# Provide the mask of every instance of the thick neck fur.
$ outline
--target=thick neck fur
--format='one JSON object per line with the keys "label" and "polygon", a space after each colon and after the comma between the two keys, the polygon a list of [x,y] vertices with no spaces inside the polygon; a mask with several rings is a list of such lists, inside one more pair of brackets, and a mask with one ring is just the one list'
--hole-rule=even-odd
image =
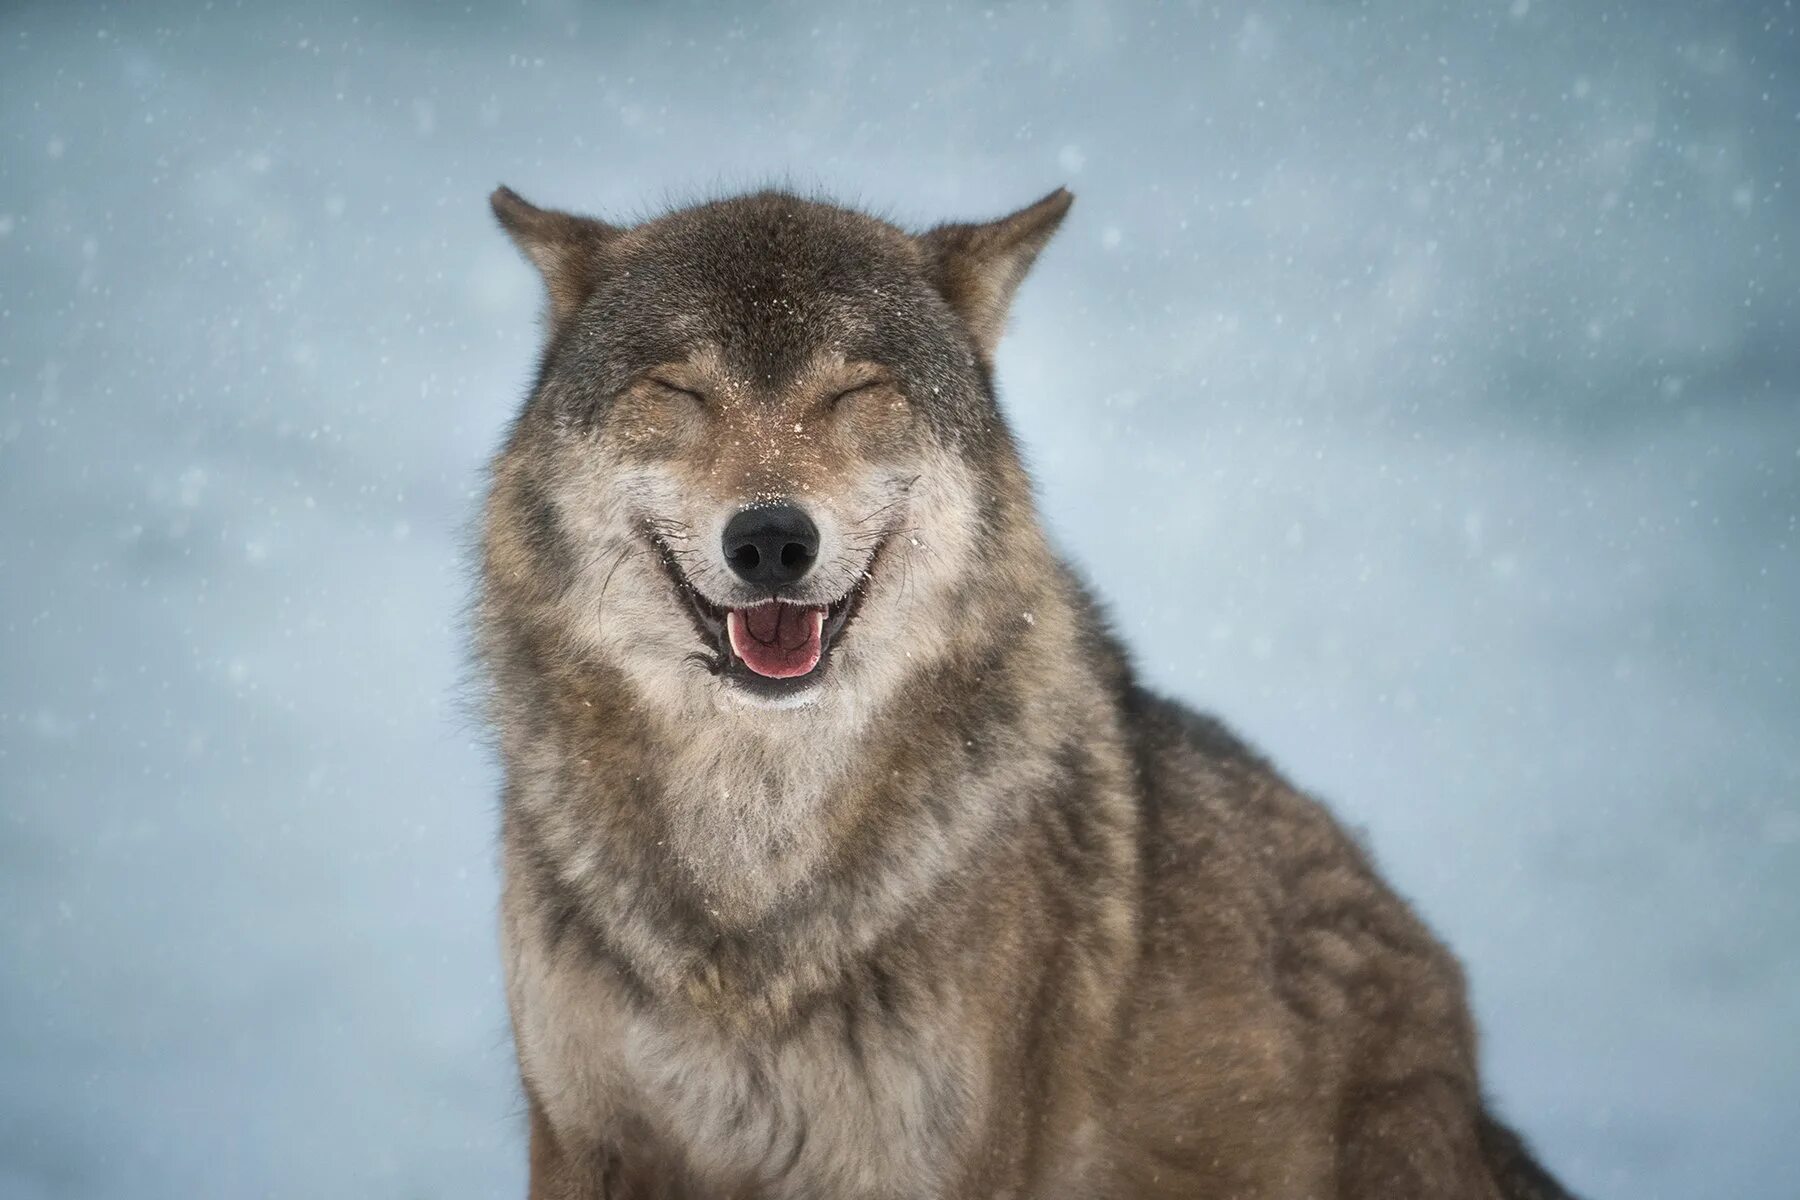
{"label": "thick neck fur", "polygon": [[1077,662],[1082,619],[1074,586],[1051,559],[1023,489],[997,507],[994,544],[1005,548],[941,615],[948,650],[869,708],[830,705],[786,711],[712,706],[674,710],[651,703],[617,670],[578,651],[527,539],[505,511],[526,495],[502,461],[493,498],[483,610],[483,646],[493,669],[508,775],[506,813],[508,870],[527,873],[558,915],[549,937],[579,936],[647,994],[681,997],[734,1022],[775,1023],[849,973],[954,871],[987,851],[1075,730],[1095,723],[1092,681],[1041,665]]}

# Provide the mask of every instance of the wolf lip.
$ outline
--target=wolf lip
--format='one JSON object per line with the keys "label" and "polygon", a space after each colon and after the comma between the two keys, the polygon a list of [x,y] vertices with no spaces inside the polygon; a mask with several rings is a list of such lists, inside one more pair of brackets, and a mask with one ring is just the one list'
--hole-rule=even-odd
{"label": "wolf lip", "polygon": [[[857,613],[886,547],[886,539],[876,545],[860,577],[845,595],[825,605],[805,605],[771,599],[738,609],[714,605],[689,583],[675,553],[652,530],[647,535],[658,560],[678,595],[684,597],[700,638],[718,648],[718,658],[700,657],[710,671],[740,688],[768,697],[781,698],[807,689],[826,669],[835,642]],[[745,623],[741,629],[733,630],[734,616]],[[778,668],[772,658],[777,652],[783,657]],[[816,643],[816,655],[808,654]]]}
{"label": "wolf lip", "polygon": [[771,601],[753,607],[726,610],[726,627],[731,648],[745,666],[758,675],[772,679],[789,679],[807,674],[817,666],[823,654],[823,633],[828,611],[828,606],[802,606]]}

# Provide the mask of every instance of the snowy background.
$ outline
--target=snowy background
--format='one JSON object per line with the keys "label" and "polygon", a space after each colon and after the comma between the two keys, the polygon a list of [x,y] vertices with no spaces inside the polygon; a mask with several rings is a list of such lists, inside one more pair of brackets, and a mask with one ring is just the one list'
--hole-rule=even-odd
{"label": "snowy background", "polygon": [[429,5],[10,5],[0,17],[0,1197],[510,1197],[523,1193],[521,1126],[495,964],[494,766],[468,713],[462,617],[479,472],[531,375],[539,285],[489,220],[484,195],[503,180],[536,201],[631,218],[672,202],[773,179],[820,187],[911,224],[997,215],[1067,182],[1079,203],[1022,295],[1000,376],[1059,540],[1098,584],[1155,682],[1225,716],[1363,829],[1389,873],[1470,964],[1494,1095],[1564,1177],[1591,1197],[1793,1197],[1800,1168],[1800,210],[1800,13],[1792,3],[1273,4],[1165,9],[1120,2],[967,6],[512,5],[492,16]]}

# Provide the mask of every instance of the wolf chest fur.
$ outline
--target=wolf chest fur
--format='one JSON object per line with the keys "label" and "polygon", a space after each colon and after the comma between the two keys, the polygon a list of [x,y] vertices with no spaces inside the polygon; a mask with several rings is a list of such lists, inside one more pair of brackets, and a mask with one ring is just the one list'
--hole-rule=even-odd
{"label": "wolf chest fur", "polygon": [[1051,550],[994,387],[993,356],[1013,293],[1070,206],[1061,190],[1001,220],[911,232],[851,210],[774,191],[707,203],[628,227],[535,207],[503,188],[492,206],[548,288],[547,337],[535,384],[491,470],[477,627],[505,769],[502,930],[509,1001],[529,1123],[533,1197],[1411,1199],[1565,1196],[1483,1103],[1460,969],[1327,813],[1215,722],[1144,691],[1085,589]]}

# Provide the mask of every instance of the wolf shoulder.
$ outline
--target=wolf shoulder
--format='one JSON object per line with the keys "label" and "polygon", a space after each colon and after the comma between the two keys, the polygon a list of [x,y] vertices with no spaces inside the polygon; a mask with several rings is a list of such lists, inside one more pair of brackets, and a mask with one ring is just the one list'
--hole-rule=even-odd
{"label": "wolf shoulder", "polygon": [[1152,968],[1180,974],[1181,965],[1216,973],[1235,959],[1246,973],[1279,992],[1283,1007],[1312,1020],[1349,1019],[1371,1004],[1434,1007],[1462,998],[1461,967],[1405,902],[1379,875],[1366,848],[1322,802],[1290,783],[1273,764],[1218,719],[1132,684],[1122,693],[1123,722],[1137,771],[1146,955]]}

